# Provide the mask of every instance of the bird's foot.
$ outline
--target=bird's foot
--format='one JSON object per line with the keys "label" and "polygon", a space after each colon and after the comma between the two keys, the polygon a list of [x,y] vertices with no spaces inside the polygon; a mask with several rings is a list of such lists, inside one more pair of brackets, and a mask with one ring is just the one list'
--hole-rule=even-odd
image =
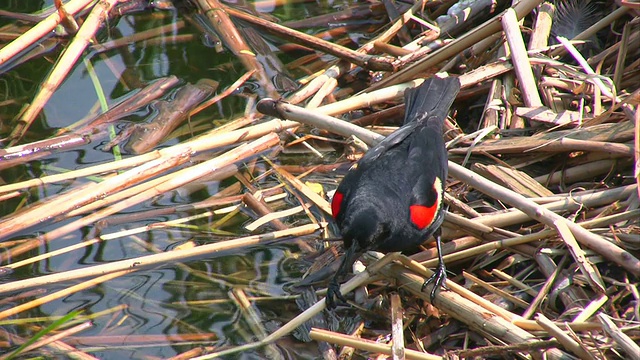
{"label": "bird's foot", "polygon": [[444,288],[446,290],[448,289],[445,284],[447,278],[446,273],[446,268],[444,264],[440,261],[433,275],[423,283],[421,290],[423,292],[428,285],[433,284],[433,287],[430,293],[430,302],[433,304],[437,291],[439,291],[440,287]]}
{"label": "bird's foot", "polygon": [[336,299],[340,301],[341,303],[346,304],[347,302],[346,298],[342,294],[340,291],[340,285],[335,279],[331,280],[327,289],[327,293],[325,302],[327,309],[332,310],[336,308],[337,304]]}

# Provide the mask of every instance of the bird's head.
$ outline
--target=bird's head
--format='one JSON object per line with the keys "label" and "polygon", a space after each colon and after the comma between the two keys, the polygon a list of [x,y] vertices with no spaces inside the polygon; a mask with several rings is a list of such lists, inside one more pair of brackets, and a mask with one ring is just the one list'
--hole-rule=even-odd
{"label": "bird's head", "polygon": [[346,247],[350,247],[353,243],[360,250],[365,251],[374,248],[379,244],[385,241],[389,235],[389,230],[385,220],[380,218],[379,211],[372,207],[367,207],[353,212],[346,216],[342,224],[342,235]]}

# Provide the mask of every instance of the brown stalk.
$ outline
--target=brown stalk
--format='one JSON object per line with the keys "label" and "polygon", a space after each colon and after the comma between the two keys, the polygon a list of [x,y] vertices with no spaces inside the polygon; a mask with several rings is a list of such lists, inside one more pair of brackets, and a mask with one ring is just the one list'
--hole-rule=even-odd
{"label": "brown stalk", "polygon": [[[43,20],[38,22],[38,24],[34,26],[15,40],[0,49],[0,65],[1,65],[12,59],[22,51],[40,39],[53,31],[54,29],[62,20],[59,12],[55,12]],[[67,14],[74,15],[93,3],[93,0],[74,0],[64,4],[64,9]]]}
{"label": "brown stalk", "polygon": [[268,96],[279,96],[271,80],[267,74],[264,65],[258,61],[254,52],[248,45],[230,18],[228,13],[231,9],[217,0],[196,0],[195,2],[203,13],[208,17],[212,26],[220,37],[223,42],[242,63],[245,67],[247,71],[256,71],[253,75],[263,88]]}
{"label": "brown stalk", "polygon": [[144,269],[148,267],[182,261],[203,256],[210,256],[221,251],[262,244],[268,244],[278,239],[286,237],[306,235],[317,231],[320,227],[314,224],[309,224],[285,230],[240,238],[211,244],[203,245],[194,248],[161,253],[134,258],[57,273],[4,284],[0,284],[0,294],[4,294],[63,281],[67,281],[105,274],[123,271],[129,272]]}
{"label": "brown stalk", "polygon": [[232,8],[227,8],[227,12],[232,16],[256,25],[281,37],[287,40],[307,46],[313,49],[327,53],[360,66],[371,70],[392,71],[394,70],[392,59],[368,55],[364,55],[355,51],[333,44],[323,40],[289,28],[262,19]]}
{"label": "brown stalk", "polygon": [[[106,18],[109,12],[112,8],[119,0],[104,0],[96,4],[71,43],[61,56],[51,73],[41,86],[38,92],[31,103],[19,117],[16,125],[9,136],[10,144],[13,145],[21,139],[53,94],[62,83],[92,39]],[[3,60],[0,56],[0,64]]]}
{"label": "brown stalk", "polygon": [[[422,73],[468,48],[482,40],[500,31],[501,29],[500,20],[501,14],[477,27],[440,49],[432,53],[415,63],[401,70],[385,79],[370,86],[369,91],[409,81],[417,76],[417,74]],[[513,8],[519,20],[543,1],[541,0],[523,0],[515,5]]]}
{"label": "brown stalk", "polygon": [[[397,359],[391,345],[383,344],[369,340],[342,334],[322,329],[313,328],[309,334],[312,340],[323,341],[342,346],[346,346],[365,351],[392,356]],[[404,358],[412,360],[439,360],[444,359],[440,356],[438,356],[424,353],[414,350],[404,349]]]}
{"label": "brown stalk", "polygon": [[[99,211],[94,212],[82,218],[55,229],[18,247],[12,249],[11,254],[15,256],[35,248],[41,244],[58,238],[82,227],[92,224],[105,217],[147,200],[157,195],[177,188],[202,177],[212,174],[229,165],[256,155],[278,144],[280,139],[274,134],[270,134],[252,142],[244,144],[215,158],[179,171],[165,177],[163,182],[134,195],[126,200],[115,203]],[[168,168],[174,168],[177,163],[184,163],[188,157],[183,153],[177,153],[172,161],[168,162],[164,161],[160,164],[153,162],[140,167],[133,175],[137,177],[139,171],[145,179]],[[63,197],[58,198],[57,206],[61,209],[54,210],[61,214],[73,208],[97,199],[94,192],[85,192],[84,197],[77,194],[74,198],[75,202]],[[26,221],[24,214],[22,217],[11,219],[13,221],[0,223],[9,231],[18,231],[15,222]],[[109,189],[113,190],[112,184],[103,185],[113,179],[117,179],[118,188],[128,185],[121,182],[128,180],[115,177],[95,186],[105,190]],[[42,214],[30,214],[37,217],[29,222],[32,226],[35,219],[42,219]],[[41,212],[50,213],[46,206]],[[0,261],[6,261],[6,255],[4,254]]]}

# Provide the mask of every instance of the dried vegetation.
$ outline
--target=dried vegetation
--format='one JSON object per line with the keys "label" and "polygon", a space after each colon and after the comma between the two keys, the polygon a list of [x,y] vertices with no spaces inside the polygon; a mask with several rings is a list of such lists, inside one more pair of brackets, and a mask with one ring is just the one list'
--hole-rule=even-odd
{"label": "dried vegetation", "polygon": [[[348,36],[329,42],[299,30],[336,21],[320,17],[278,24],[266,15],[211,0],[192,0],[216,31],[225,47],[246,67],[247,74],[212,98],[219,84],[209,81],[184,85],[171,102],[160,100],[158,119],[126,135],[131,155],[115,161],[54,175],[0,185],[1,202],[21,197],[30,189],[100,175],[103,182],[76,182],[61,193],[45,197],[0,219],[0,263],[6,272],[68,254],[93,244],[183,225],[218,214],[227,214],[207,228],[211,233],[242,211],[256,218],[247,228],[253,235],[0,284],[0,321],[19,318],[28,311],[115,278],[168,263],[182,263],[226,250],[293,239],[302,254],[314,254],[322,239],[333,237],[327,193],[334,189],[352,160],[396,126],[402,113],[402,92],[438,72],[459,77],[463,86],[447,125],[450,166],[446,200],[449,210],[444,224],[445,260],[449,269],[448,291],[440,291],[433,305],[420,287],[436,262],[434,249],[425,248],[409,257],[393,254],[367,261],[368,267],[342,286],[345,293],[355,291],[355,307],[338,309],[339,317],[349,319],[349,336],[325,330],[335,325],[316,294],[305,292],[300,315],[269,335],[257,313],[261,299],[248,299],[242,291],[234,290],[234,300],[259,341],[235,348],[198,347],[180,356],[211,358],[258,347],[265,356],[283,356],[275,344],[307,322],[315,327],[308,335],[319,343],[326,359],[335,356],[335,348],[323,346],[323,342],[340,345],[341,354],[370,352],[414,359],[457,358],[533,358],[632,359],[640,355],[640,294],[637,289],[640,248],[638,178],[640,155],[640,4],[636,1],[569,1],[556,4],[524,0],[509,8],[504,1],[369,2],[330,15],[347,23],[366,18],[371,40],[352,50]],[[43,54],[31,47],[42,38],[62,22],[71,35],[53,70],[12,123],[0,154],[0,169],[9,170],[105,138],[110,126],[178,85],[175,77],[164,78],[140,88],[135,95],[81,124],[70,125],[54,136],[34,140],[28,129],[88,46],[99,53],[125,44],[162,37],[167,28],[98,44],[92,40],[107,18],[123,14],[117,0],[72,0],[0,49],[0,64],[18,63]],[[287,101],[262,100],[256,110],[194,138],[154,150],[167,136],[176,136],[187,119],[230,94],[251,77],[261,85],[261,95]],[[205,178],[237,178],[213,197],[200,202],[154,210],[124,211]],[[283,71],[274,76],[258,54],[271,51],[260,38],[263,31],[282,41],[282,51],[303,51],[307,54],[287,65],[289,71],[308,74],[294,81]],[[27,348],[48,353],[65,352],[77,358],[93,358],[73,340],[84,328],[79,326],[51,332]],[[78,230],[122,223],[149,224],[106,236],[95,232],[76,245],[49,252],[35,251]],[[305,166],[283,164],[273,151],[303,149],[312,155]],[[0,328],[0,337],[6,344],[22,344],[27,340]],[[198,215],[153,224],[154,216],[187,213]],[[74,284],[45,296],[37,291],[52,284]],[[196,332],[183,335],[180,341],[215,341]],[[264,178],[278,179],[278,183],[265,188]],[[97,336],[93,345],[115,340]],[[332,29],[333,35],[350,29],[346,26]],[[73,29],[74,15],[82,24]],[[282,202],[286,195],[298,203]]]}

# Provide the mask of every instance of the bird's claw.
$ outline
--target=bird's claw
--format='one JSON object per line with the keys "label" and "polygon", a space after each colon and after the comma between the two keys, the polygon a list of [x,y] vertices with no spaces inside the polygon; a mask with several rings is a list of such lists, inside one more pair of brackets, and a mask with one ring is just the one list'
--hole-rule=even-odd
{"label": "bird's claw", "polygon": [[326,302],[325,300],[327,309],[332,310],[336,308],[337,304],[336,299],[344,304],[348,303],[346,299],[342,294],[340,290],[340,286],[338,282],[334,281],[331,281],[327,289]]}
{"label": "bird's claw", "polygon": [[447,278],[446,273],[446,269],[443,263],[439,263],[433,275],[428,279],[424,282],[421,288],[423,292],[428,285],[433,284],[432,289],[430,293],[430,302],[433,303],[436,295],[440,288],[441,287],[448,291],[448,289],[445,284]]}

